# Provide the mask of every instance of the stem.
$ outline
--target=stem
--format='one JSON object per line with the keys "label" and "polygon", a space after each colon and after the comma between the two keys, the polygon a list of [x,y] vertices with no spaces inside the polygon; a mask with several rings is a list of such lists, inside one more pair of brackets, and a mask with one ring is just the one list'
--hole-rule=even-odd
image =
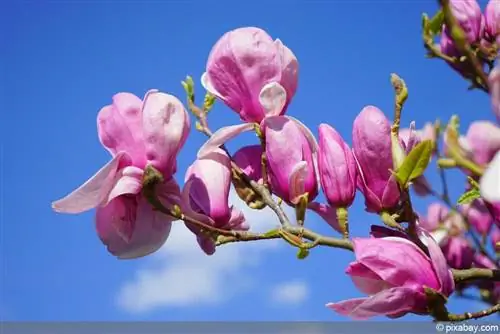
{"label": "stem", "polygon": [[461,283],[474,280],[478,280],[483,279],[493,281],[500,282],[500,270],[498,269],[470,268],[472,269],[466,269],[462,270],[452,269],[453,276],[456,283]]}
{"label": "stem", "polygon": [[448,314],[448,321],[455,322],[463,321],[473,319],[477,319],[485,317],[500,312],[500,303],[497,303],[497,304],[487,309],[481,311],[469,313],[471,312],[469,312],[462,314],[456,315],[458,314]]}
{"label": "stem", "polygon": [[452,12],[450,5],[449,0],[439,0],[440,5],[441,4],[443,11],[445,23],[448,28],[450,32],[451,37],[455,45],[460,52],[465,55],[467,59],[471,65],[474,71],[476,76],[475,81],[479,81],[478,86],[487,92],[489,92],[488,79],[486,74],[483,69],[483,67],[478,59],[475,54],[470,45],[466,40],[464,32],[458,23]]}
{"label": "stem", "polygon": [[336,210],[337,220],[343,232],[343,237],[346,239],[350,238],[349,237],[349,233],[348,214],[348,210],[345,208],[337,208]]}

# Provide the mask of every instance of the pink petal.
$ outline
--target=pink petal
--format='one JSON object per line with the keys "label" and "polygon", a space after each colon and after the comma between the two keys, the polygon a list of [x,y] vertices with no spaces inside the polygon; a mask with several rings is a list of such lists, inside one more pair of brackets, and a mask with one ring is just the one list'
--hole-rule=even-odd
{"label": "pink petal", "polygon": [[199,158],[201,158],[212,152],[224,144],[224,143],[242,133],[252,130],[254,127],[253,123],[243,123],[245,124],[240,124],[221,128],[212,135],[209,140],[205,142],[199,150],[197,156]]}
{"label": "pink petal", "polygon": [[231,211],[231,215],[226,227],[229,230],[239,230],[244,231],[249,230],[250,227],[247,223],[244,215],[242,211],[237,208],[233,206],[231,206],[230,211]]}
{"label": "pink petal", "polygon": [[379,293],[368,298],[360,298],[347,300],[337,303],[329,303],[326,306],[340,314],[346,316],[359,320],[364,320],[376,316],[389,315],[404,312],[411,311],[415,303],[415,291],[409,288],[400,287],[402,288],[393,288],[382,291]]}
{"label": "pink petal", "polygon": [[448,267],[446,259],[440,247],[428,232],[422,229],[417,229],[420,238],[423,243],[427,246],[432,263],[432,265],[439,281],[441,288],[441,292],[448,296],[454,290],[455,286],[453,277],[451,272]]}
{"label": "pink petal", "polygon": [[387,237],[385,238],[354,238],[353,242],[357,261],[363,264],[377,274],[385,281],[394,286],[404,286],[413,285],[421,287],[425,285],[432,288],[439,288],[439,282],[436,276],[430,260],[425,253],[414,244],[407,239],[395,237]]}
{"label": "pink petal", "polygon": [[266,116],[276,116],[280,115],[286,103],[287,99],[287,94],[284,88],[278,82],[272,82],[265,85],[261,90],[259,96],[259,101],[263,108],[264,112]]}
{"label": "pink petal", "polygon": [[175,97],[171,95],[156,91],[149,91],[144,99],[143,114],[143,118],[144,138],[146,154],[149,163],[164,173],[164,177],[168,178],[173,174],[175,167],[176,156],[186,140],[190,129],[190,122],[189,117],[182,103]]}
{"label": "pink petal", "polygon": [[109,162],[81,186],[65,197],[52,203],[52,207],[56,212],[67,213],[80,213],[89,210],[98,206],[105,200],[115,184],[117,174],[120,163],[128,158],[128,155],[124,152],[120,152]]}
{"label": "pink petal", "polygon": [[223,150],[219,149],[211,153],[202,158],[197,160],[191,165],[186,176],[187,180],[191,181],[190,186],[190,198],[192,202],[196,204],[197,208],[214,220],[217,226],[226,224],[230,216],[228,202],[228,198],[231,182],[231,160]]}
{"label": "pink petal", "polygon": [[369,295],[373,295],[380,292],[385,289],[393,287],[387,283],[382,280],[379,276],[364,265],[358,262],[352,262],[346,270],[346,274],[350,275],[353,282],[358,289],[365,294]]}
{"label": "pink petal", "polygon": [[[102,241],[107,247],[109,252],[121,259],[130,259],[142,257],[150,254],[156,251],[164,244],[167,239],[171,229],[172,217],[154,209],[141,194],[134,196],[121,196],[114,199],[106,206],[98,208],[96,215],[96,228],[99,236]],[[157,191],[158,197],[164,206],[169,208],[180,199],[180,190],[174,179],[157,186]]]}
{"label": "pink petal", "polygon": [[132,166],[128,166],[121,171],[121,175],[117,175],[118,179],[112,190],[110,192],[106,201],[101,204],[103,206],[107,205],[110,201],[119,196],[126,194],[131,194],[135,195],[139,193],[142,189],[142,179],[144,172],[142,169]]}
{"label": "pink petal", "polygon": [[113,96],[113,104],[103,107],[99,112],[97,119],[98,135],[103,146],[113,155],[123,151],[128,153],[136,166],[140,167],[144,167],[146,160],[144,152],[144,148],[141,107],[143,102],[135,95],[128,93],[119,93]]}
{"label": "pink petal", "polygon": [[336,217],[336,213],[335,208],[332,207],[326,204],[315,202],[311,202],[308,206],[308,208],[317,214],[323,219],[333,228],[339,233],[343,233],[342,229],[340,227]]}
{"label": "pink petal", "polygon": [[201,83],[205,90],[211,94],[222,100],[224,100],[223,96],[214,88],[209,76],[207,72],[204,72],[201,77]]}
{"label": "pink petal", "polygon": [[307,176],[308,171],[307,170],[308,166],[306,161],[301,161],[296,164],[291,173],[289,177],[289,194],[292,204],[298,204],[299,197],[305,193],[305,180]]}

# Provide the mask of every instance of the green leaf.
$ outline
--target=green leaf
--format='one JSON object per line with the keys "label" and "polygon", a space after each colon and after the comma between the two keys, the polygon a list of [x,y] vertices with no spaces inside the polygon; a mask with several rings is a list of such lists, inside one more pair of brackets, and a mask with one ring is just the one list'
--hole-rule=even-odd
{"label": "green leaf", "polygon": [[476,199],[480,198],[480,191],[477,189],[473,189],[471,190],[470,190],[461,195],[457,202],[457,203],[461,205],[464,204],[468,204],[475,200]]}
{"label": "green leaf", "polygon": [[430,140],[425,140],[416,145],[410,152],[401,165],[397,170],[398,171],[393,172],[399,183],[401,187],[405,189],[408,185],[408,183],[422,175],[430,162],[433,149],[433,142]]}
{"label": "green leaf", "polygon": [[434,35],[436,35],[440,33],[442,29],[442,26],[444,22],[444,14],[442,10],[439,10],[429,22],[429,31]]}
{"label": "green leaf", "polygon": [[301,259],[305,259],[309,254],[310,253],[308,249],[300,248],[297,254],[297,258],[303,260]]}

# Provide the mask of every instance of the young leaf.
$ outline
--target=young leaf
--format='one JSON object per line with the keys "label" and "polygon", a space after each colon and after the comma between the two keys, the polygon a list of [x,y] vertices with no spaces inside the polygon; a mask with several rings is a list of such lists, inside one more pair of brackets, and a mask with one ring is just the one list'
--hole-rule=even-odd
{"label": "young leaf", "polygon": [[429,22],[429,28],[430,32],[434,35],[438,35],[441,32],[443,23],[444,23],[444,15],[442,10],[439,10],[432,18]]}
{"label": "young leaf", "polygon": [[304,248],[300,248],[298,251],[297,256],[298,259],[302,259],[301,260],[306,258],[309,254],[309,250]]}
{"label": "young leaf", "polygon": [[480,198],[480,191],[477,189],[472,189],[462,194],[458,200],[458,204],[462,205],[463,204],[468,204],[475,200],[476,199]]}
{"label": "young leaf", "polygon": [[401,165],[394,173],[394,174],[402,188],[406,188],[408,185],[408,183],[422,175],[427,167],[430,161],[432,153],[433,148],[433,144],[431,140],[425,140],[416,145],[410,152]]}

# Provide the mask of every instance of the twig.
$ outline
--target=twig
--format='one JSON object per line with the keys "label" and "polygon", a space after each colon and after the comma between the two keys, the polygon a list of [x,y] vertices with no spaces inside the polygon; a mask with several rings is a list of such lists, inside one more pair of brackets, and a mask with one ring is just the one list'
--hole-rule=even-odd
{"label": "twig", "polygon": [[466,269],[462,270],[452,269],[453,276],[456,283],[461,283],[474,280],[478,280],[483,279],[491,281],[495,281],[500,282],[500,270],[496,269],[472,268],[470,269]]}
{"label": "twig", "polygon": [[500,305],[498,302],[497,304],[487,309],[476,312],[469,312],[462,314],[448,314],[448,321],[455,322],[464,321],[472,319],[477,319],[485,317],[500,312]]}

